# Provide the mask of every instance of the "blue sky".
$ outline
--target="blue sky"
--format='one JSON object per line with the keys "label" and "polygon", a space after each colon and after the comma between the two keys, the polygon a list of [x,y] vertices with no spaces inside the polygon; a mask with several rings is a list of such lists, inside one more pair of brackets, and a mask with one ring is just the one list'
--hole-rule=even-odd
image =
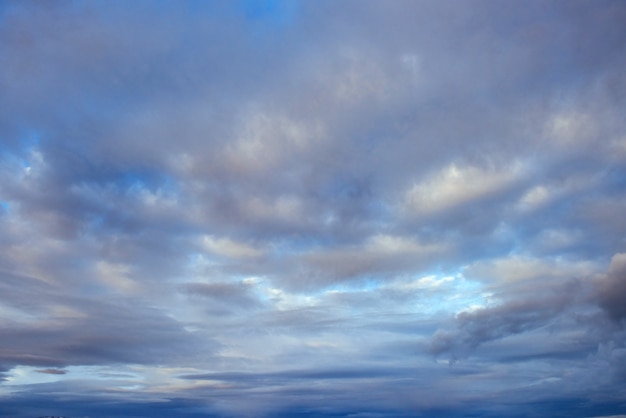
{"label": "blue sky", "polygon": [[0,3],[0,416],[137,417],[595,417],[626,416],[626,126],[626,7],[622,1],[269,1],[9,1]]}

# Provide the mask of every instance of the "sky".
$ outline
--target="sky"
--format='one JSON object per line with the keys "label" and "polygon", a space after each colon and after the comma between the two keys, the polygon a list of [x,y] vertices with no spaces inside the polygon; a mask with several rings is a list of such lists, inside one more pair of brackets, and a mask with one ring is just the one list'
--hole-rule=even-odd
{"label": "sky", "polygon": [[31,418],[45,415],[100,418],[175,417],[626,417],[626,2],[619,0],[437,1],[419,0],[145,0],[30,1],[0,0],[0,417]]}

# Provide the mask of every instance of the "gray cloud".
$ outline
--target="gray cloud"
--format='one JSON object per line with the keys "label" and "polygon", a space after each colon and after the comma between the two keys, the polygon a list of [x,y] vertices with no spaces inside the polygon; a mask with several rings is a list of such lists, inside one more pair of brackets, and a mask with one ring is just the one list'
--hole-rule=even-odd
{"label": "gray cloud", "polygon": [[626,256],[622,253],[613,256],[609,270],[605,277],[601,278],[598,283],[598,298],[600,306],[604,309],[611,318],[617,321],[621,321],[626,315],[626,309],[623,305],[623,297],[626,292]]}
{"label": "gray cloud", "polygon": [[257,309],[263,306],[263,303],[254,295],[251,284],[241,283],[188,283],[181,290],[189,296],[203,299],[208,303],[207,311],[219,314],[224,314],[233,311],[242,310],[247,311]]}
{"label": "gray cloud", "polygon": [[68,372],[66,370],[60,369],[39,369],[41,370],[37,370],[37,373],[47,374],[56,375],[64,375]]}
{"label": "gray cloud", "polygon": [[195,351],[194,347],[198,342],[173,321],[155,312],[136,310],[131,311],[121,306],[100,306],[82,312],[75,318],[62,318],[29,326],[16,324],[2,329],[1,334],[5,343],[1,354],[4,363],[38,366],[58,366],[118,363],[153,363],[162,361],[166,358],[175,363],[184,362],[185,356]]}
{"label": "gray cloud", "polygon": [[[564,331],[573,326],[583,329],[582,318],[595,315],[599,309],[594,300],[594,292],[588,276],[575,279],[567,276],[559,277],[558,267],[551,265],[547,270],[543,265],[514,259],[511,266],[508,260],[499,266],[481,266],[468,273],[481,273],[489,280],[498,280],[489,287],[493,292],[485,304],[461,311],[454,316],[454,329],[440,329],[432,337],[427,351],[437,356],[444,354],[449,356],[452,361],[464,359],[480,346],[487,343],[538,331],[559,328],[563,330],[563,337],[568,333]],[[582,336],[576,344],[581,350],[590,350],[589,343],[594,344],[591,340],[584,343]],[[555,349],[544,341],[535,341],[534,344],[548,352]],[[504,277],[489,278],[494,272]],[[569,351],[560,344],[559,351]]]}

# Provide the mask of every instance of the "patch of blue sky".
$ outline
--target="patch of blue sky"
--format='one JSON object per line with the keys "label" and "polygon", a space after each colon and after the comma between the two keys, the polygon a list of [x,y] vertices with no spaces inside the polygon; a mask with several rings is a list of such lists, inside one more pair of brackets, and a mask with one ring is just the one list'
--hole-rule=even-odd
{"label": "patch of blue sky", "polygon": [[349,282],[345,282],[337,283],[325,288],[318,293],[322,294],[328,292],[364,292],[375,291],[385,284],[385,280],[372,277],[362,278],[362,279]]}
{"label": "patch of blue sky", "polygon": [[187,255],[187,260],[186,267],[189,272],[188,276],[183,278],[185,280],[198,280],[197,272],[203,272],[209,267],[217,265],[217,262],[210,258],[207,254],[199,252],[194,252]]}
{"label": "patch of blue sky", "polygon": [[96,214],[92,214],[89,218],[88,222],[90,231],[91,230],[98,230],[105,227],[106,225],[106,218],[104,215]]}
{"label": "patch of blue sky", "polygon": [[110,181],[121,189],[134,191],[147,190],[155,191],[156,190],[160,190],[164,192],[175,193],[177,190],[177,185],[175,179],[171,176],[158,170],[146,169],[136,169],[134,170],[129,170],[113,174],[112,178]]}
{"label": "patch of blue sky", "polygon": [[398,288],[415,292],[414,304],[412,308],[414,312],[430,315],[445,312],[443,313],[455,314],[462,311],[486,305],[490,295],[485,292],[484,284],[466,279],[460,271],[455,274],[450,275],[441,273],[422,276],[413,280],[395,284]]}
{"label": "patch of blue sky", "polygon": [[51,368],[27,366],[19,365],[12,369],[9,374],[6,385],[11,386],[17,386],[57,382],[63,380],[91,380],[110,381],[114,386],[116,382],[126,385],[130,383],[138,384],[143,380],[141,376],[129,370],[120,371],[117,367],[114,374],[107,366],[70,366],[63,368]]}
{"label": "patch of blue sky", "polygon": [[28,128],[22,128],[16,133],[15,138],[0,139],[0,155],[17,155],[15,154],[25,155],[30,153],[40,145],[42,134],[39,130]]}
{"label": "patch of blue sky", "polygon": [[[211,0],[134,0],[133,7],[144,8],[142,3],[148,4],[150,12],[160,14],[182,13],[192,17],[205,16],[222,16],[234,12],[242,15],[249,21],[262,22],[279,26],[288,24],[293,20],[298,0],[243,0],[233,1]],[[115,2],[108,0],[94,0],[89,3],[89,7],[99,9],[99,19],[118,18],[120,14],[128,12],[128,3],[123,1]],[[81,2],[76,2],[74,6],[81,7]]]}
{"label": "patch of blue sky", "polygon": [[221,7],[223,7],[223,2],[212,0],[187,0],[183,2],[179,0],[166,0],[165,3],[169,5],[174,5],[174,7],[185,7],[186,11],[195,16],[202,15],[210,15],[218,13]]}
{"label": "patch of blue sky", "polygon": [[5,170],[10,169],[14,171],[14,174],[20,173],[22,174],[30,170],[31,166],[30,155],[22,152],[18,153],[11,152],[7,151],[4,152],[0,149],[0,160]]}
{"label": "patch of blue sky", "polygon": [[451,290],[444,299],[439,302],[441,308],[451,312],[457,313],[468,310],[473,310],[478,308],[485,307],[491,303],[492,298],[492,294],[488,292],[483,283],[467,279],[459,272],[454,281]]}
{"label": "patch of blue sky", "polygon": [[157,178],[156,173],[145,172],[139,171],[129,171],[118,174],[119,175],[113,182],[120,187],[124,189],[140,189],[151,188],[155,183]]}
{"label": "patch of blue sky", "polygon": [[19,365],[11,369],[6,379],[5,385],[10,387],[13,386],[18,386],[32,384],[48,383],[60,380],[64,375],[41,373],[37,372],[38,368],[30,366],[23,366]]}
{"label": "patch of blue sky", "polygon": [[69,366],[63,370],[67,371],[67,376],[78,379],[83,378],[87,378],[101,380],[119,380],[124,381],[142,379],[142,375],[134,371],[129,367],[125,367],[95,366]]}
{"label": "patch of blue sky", "polygon": [[19,142],[22,148],[31,149],[39,145],[42,137],[42,133],[38,130],[32,129],[24,129],[21,134]]}
{"label": "patch of blue sky", "polygon": [[242,0],[242,6],[250,35],[254,42],[261,42],[269,40],[275,45],[276,40],[273,36],[284,36],[282,31],[292,26],[296,18],[297,6],[297,1],[277,0]]}
{"label": "patch of blue sky", "polygon": [[242,4],[247,18],[252,21],[261,22],[278,27],[290,24],[294,20],[297,4],[297,0],[243,0]]}
{"label": "patch of blue sky", "polygon": [[475,309],[488,303],[482,284],[468,281],[459,274],[453,276],[438,274],[431,275],[381,280],[369,280],[338,284],[315,292],[309,292],[308,297],[321,301],[332,295],[351,295],[357,298],[363,297],[368,300],[373,297],[382,301],[388,300],[383,295],[397,294],[398,298],[394,303],[368,306],[344,305],[343,310],[352,314],[362,314],[373,309],[378,313],[410,315],[416,318],[426,319],[435,316],[443,315],[450,318],[462,311]]}
{"label": "patch of blue sky", "polygon": [[1,0],[0,3],[0,25],[2,25],[4,20],[10,11],[10,8],[13,2],[12,2]]}
{"label": "patch of blue sky", "polygon": [[[176,195],[177,191],[175,182],[170,177],[155,170],[125,170],[121,171],[98,167],[91,166],[85,172],[79,186],[76,189],[93,199],[99,200],[101,196],[100,192],[104,189],[129,197],[137,197],[146,192],[150,194],[169,195]],[[98,223],[98,219],[94,219],[94,226]]]}
{"label": "patch of blue sky", "polygon": [[626,165],[621,166],[616,166],[611,168],[607,170],[606,175],[606,179],[607,189],[608,193],[615,194],[621,194],[626,188]]}

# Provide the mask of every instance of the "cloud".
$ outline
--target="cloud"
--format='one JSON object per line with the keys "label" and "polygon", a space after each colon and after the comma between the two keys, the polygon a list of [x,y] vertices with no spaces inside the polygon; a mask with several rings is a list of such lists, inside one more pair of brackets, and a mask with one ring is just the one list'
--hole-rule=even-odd
{"label": "cloud", "polygon": [[[623,258],[621,253],[612,257],[607,273],[598,275],[590,264],[585,267],[570,264],[565,270],[552,263],[548,264],[543,261],[514,258],[476,265],[465,270],[465,274],[475,275],[483,280],[492,280],[489,289],[493,291],[488,293],[483,305],[475,305],[454,315],[453,329],[445,328],[437,330],[430,341],[428,351],[435,356],[448,355],[451,361],[465,359],[483,345],[491,342],[493,347],[485,350],[503,350],[502,343],[496,342],[522,335],[529,335],[556,327],[561,328],[566,336],[565,330],[573,326],[585,335],[577,338],[569,347],[577,355],[589,355],[589,350],[595,347],[608,347],[609,352],[616,348],[615,356],[619,359],[623,338],[623,331],[619,325],[622,318],[620,298],[620,276]],[[564,359],[567,350],[562,342],[554,355]],[[537,347],[550,346],[547,342],[538,340],[532,343]],[[600,312],[605,313],[614,323],[607,323]],[[559,338],[551,334],[550,338],[558,342]],[[540,287],[541,294],[536,293]]]}
{"label": "cloud", "polygon": [[432,258],[445,253],[448,249],[444,243],[422,243],[412,238],[408,237],[380,234],[371,237],[359,245],[351,245],[333,249],[314,250],[300,254],[294,260],[294,264],[287,267],[287,271],[293,271],[293,275],[287,275],[283,273],[278,277],[279,283],[289,289],[302,290],[321,288],[352,281],[375,280],[390,278],[396,275],[404,275],[410,272],[426,268]]}
{"label": "cloud", "polygon": [[406,195],[405,211],[416,214],[426,214],[435,213],[462,205],[474,200],[486,197],[503,189],[523,173],[520,164],[515,164],[505,170],[486,170],[475,167],[459,167],[455,164],[451,164],[431,179],[421,183],[413,185]]}
{"label": "cloud", "polygon": [[223,314],[233,310],[247,310],[260,308],[263,304],[261,300],[254,294],[253,284],[249,282],[229,283],[191,283],[185,284],[182,288],[183,292],[192,297],[204,299],[212,305],[206,309]]}
{"label": "cloud", "polygon": [[[1,356],[4,363],[38,366],[56,366],[102,364],[125,362],[140,363],[150,363],[162,361],[163,356],[170,357],[172,361],[182,360],[183,353],[193,351],[194,337],[190,336],[173,321],[154,313],[136,311],[130,312],[120,307],[111,307],[101,306],[100,309],[92,309],[89,316],[83,319],[60,319],[57,324],[38,323],[3,329],[0,333],[7,342]],[[178,347],[177,351],[172,351],[174,347]]]}
{"label": "cloud", "polygon": [[626,293],[626,254],[618,253],[611,258],[611,263],[608,271],[606,275],[598,280],[598,298],[600,306],[604,309],[611,318],[617,321],[621,321],[626,315],[626,308],[624,308],[623,297]]}
{"label": "cloud", "polygon": [[553,283],[578,277],[588,277],[597,271],[598,267],[593,263],[586,261],[573,261],[549,258],[536,258],[527,256],[516,255],[497,259],[479,261],[465,268],[464,275],[470,278],[496,284],[511,282],[533,281],[531,285],[537,285],[536,280],[549,281]]}
{"label": "cloud", "polygon": [[551,295],[533,299],[519,299],[510,301],[491,307],[482,307],[461,312],[455,316],[456,329],[452,331],[438,330],[430,341],[429,352],[435,355],[448,354],[452,361],[464,358],[480,345],[488,342],[531,331],[548,325],[567,308],[575,294],[571,294],[573,289],[566,289],[563,294]]}
{"label": "cloud", "polygon": [[234,258],[253,258],[262,255],[263,251],[246,244],[236,242],[226,238],[216,238],[209,236],[205,236],[202,241],[203,246],[213,253],[223,256]]}
{"label": "cloud", "polygon": [[58,369],[39,369],[41,370],[36,370],[37,373],[47,374],[56,375],[63,375],[67,374],[67,371],[66,370]]}

